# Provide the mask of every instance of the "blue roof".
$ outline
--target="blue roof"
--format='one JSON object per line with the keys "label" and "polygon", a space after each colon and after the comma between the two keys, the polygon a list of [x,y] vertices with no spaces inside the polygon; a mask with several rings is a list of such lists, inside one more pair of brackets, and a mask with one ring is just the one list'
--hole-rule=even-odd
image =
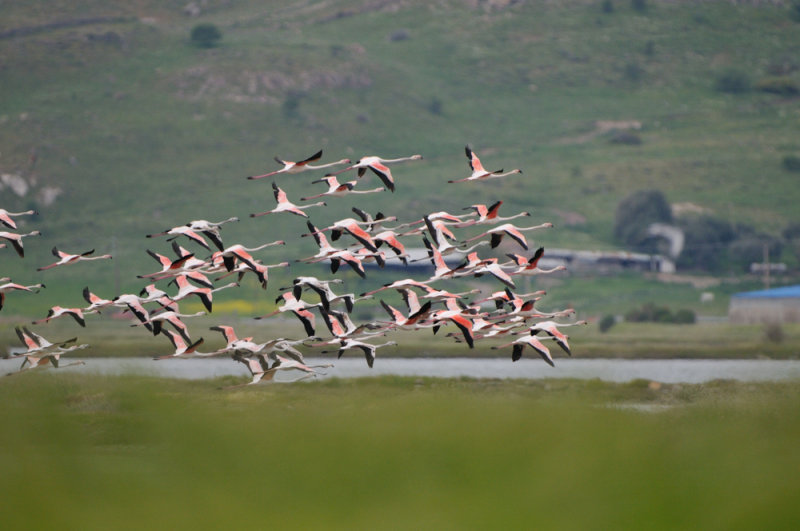
{"label": "blue roof", "polygon": [[796,285],[788,286],[778,288],[736,293],[731,296],[735,298],[800,298],[800,284]]}

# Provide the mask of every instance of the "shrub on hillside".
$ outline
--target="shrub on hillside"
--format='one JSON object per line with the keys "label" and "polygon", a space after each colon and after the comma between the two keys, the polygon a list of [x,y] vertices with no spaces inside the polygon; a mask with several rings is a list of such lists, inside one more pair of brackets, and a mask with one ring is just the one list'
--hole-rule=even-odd
{"label": "shrub on hillside", "polygon": [[648,250],[654,245],[654,239],[647,234],[648,227],[653,223],[672,223],[671,207],[662,192],[658,190],[639,190],[624,198],[617,206],[615,217],[614,236],[626,245],[643,251]]}
{"label": "shrub on hillside", "polygon": [[612,135],[608,142],[613,144],[630,145],[642,145],[642,140],[640,136],[634,133],[627,131],[620,131]]}
{"label": "shrub on hillside", "polygon": [[195,25],[191,31],[190,38],[192,43],[200,47],[209,48],[216,46],[222,35],[220,30],[214,24],[208,23]]}
{"label": "shrub on hillside", "polygon": [[682,269],[700,269],[712,272],[718,271],[726,262],[728,245],[736,238],[736,232],[729,222],[709,215],[679,217],[676,223],[683,230],[685,239],[684,248],[679,257],[676,265]]}
{"label": "shrub on hillside", "polygon": [[735,94],[744,93],[749,91],[751,87],[751,83],[748,75],[743,72],[736,70],[728,70],[717,76],[713,87],[719,92]]}
{"label": "shrub on hillside", "polygon": [[755,85],[756,90],[763,92],[787,96],[795,95],[800,93],[800,87],[792,78],[779,76],[760,79]]}
{"label": "shrub on hillside", "polygon": [[794,172],[800,172],[800,156],[792,155],[788,155],[783,158],[782,163],[784,169]]}
{"label": "shrub on hillside", "polygon": [[791,4],[790,10],[790,18],[796,22],[800,22],[800,1],[796,0]]}

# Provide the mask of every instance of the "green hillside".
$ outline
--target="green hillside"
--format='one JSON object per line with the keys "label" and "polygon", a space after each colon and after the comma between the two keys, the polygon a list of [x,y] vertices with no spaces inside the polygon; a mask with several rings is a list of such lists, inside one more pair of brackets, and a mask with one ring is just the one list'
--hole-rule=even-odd
{"label": "green hillside", "polygon": [[[353,204],[409,221],[435,210],[457,211],[470,204],[504,199],[503,212],[532,211],[531,224],[552,220],[557,228],[537,236],[537,245],[608,250],[617,246],[612,234],[616,204],[634,189],[659,188],[672,203],[692,203],[732,223],[747,223],[774,235],[798,219],[799,177],[782,166],[784,156],[800,154],[800,98],[754,90],[734,94],[714,89],[720,75],[733,69],[756,83],[775,76],[800,85],[800,27],[788,6],[732,5],[728,2],[638,2],[599,2],[411,1],[271,2],[236,0],[198,2],[199,16],[185,15],[186,1],[18,2],[4,5],[0,28],[0,173],[21,177],[28,188],[22,195],[3,180],[0,206],[9,209],[37,208],[41,214],[21,230],[41,229],[43,237],[26,241],[26,259],[20,260],[8,249],[0,250],[1,273],[21,282],[48,281],[49,303],[80,304],[79,288],[86,282],[99,290],[132,290],[143,284],[134,276],[157,268],[144,249],[168,252],[167,242],[144,239],[144,235],[200,218],[216,220],[238,215],[242,222],[224,227],[224,240],[249,245],[281,238],[289,240],[290,247],[264,254],[276,260],[313,253],[312,243],[295,237],[307,229],[302,219],[287,215],[250,219],[248,215],[274,206],[269,180],[249,181],[244,177],[278,168],[272,157],[298,160],[324,148],[323,162],[374,154],[393,158],[420,152],[425,160],[394,166],[397,189],[360,200],[331,198],[327,209],[309,212],[318,226],[345,216]],[[115,260],[39,275],[32,270],[52,261],[51,246],[77,251],[91,248],[115,254]],[[472,145],[488,168],[521,168],[524,173],[499,182],[449,185],[446,180],[468,176],[464,145]],[[301,174],[276,179],[292,198],[325,190],[308,182],[322,175]],[[220,45],[205,49],[191,44],[189,34],[198,23],[212,23],[222,31]],[[614,128],[599,122],[628,122],[641,144],[613,143]]]}

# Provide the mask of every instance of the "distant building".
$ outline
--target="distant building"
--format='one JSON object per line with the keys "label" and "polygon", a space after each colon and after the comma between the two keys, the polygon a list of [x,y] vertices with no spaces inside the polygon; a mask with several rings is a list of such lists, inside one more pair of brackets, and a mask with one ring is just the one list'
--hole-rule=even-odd
{"label": "distant building", "polygon": [[732,295],[728,313],[730,322],[742,324],[771,323],[788,323],[800,322],[800,285],[795,285],[771,289],[743,292]]}
{"label": "distant building", "polygon": [[540,267],[551,267],[555,265],[565,265],[569,272],[577,274],[613,274],[628,270],[651,272],[675,273],[675,265],[673,261],[663,255],[627,252],[623,251],[594,251],[559,249],[550,248],[545,250],[544,256],[540,262]]}

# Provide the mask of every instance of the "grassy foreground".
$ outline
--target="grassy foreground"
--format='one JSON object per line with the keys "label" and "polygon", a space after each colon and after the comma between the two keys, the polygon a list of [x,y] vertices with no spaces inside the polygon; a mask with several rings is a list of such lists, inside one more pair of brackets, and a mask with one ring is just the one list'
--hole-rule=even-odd
{"label": "grassy foreground", "polygon": [[224,392],[217,388],[234,380],[192,382],[126,377],[102,377],[49,372],[6,378],[0,383],[2,433],[0,437],[0,490],[5,528],[76,529],[347,528],[482,528],[617,529],[624,528],[781,529],[795,525],[800,515],[797,505],[800,425],[800,386],[798,382],[770,384],[715,382],[703,385],[662,385],[640,381],[620,385],[590,381],[492,381],[389,378],[326,381],[294,385],[269,385]]}

